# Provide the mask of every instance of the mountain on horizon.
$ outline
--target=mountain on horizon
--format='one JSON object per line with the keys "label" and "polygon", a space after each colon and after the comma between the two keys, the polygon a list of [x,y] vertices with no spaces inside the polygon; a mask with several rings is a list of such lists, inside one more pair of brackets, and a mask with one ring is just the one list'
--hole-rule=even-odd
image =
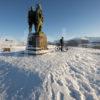
{"label": "mountain on horizon", "polygon": [[100,42],[100,37],[79,37],[77,38],[77,37],[69,40],[87,40],[91,42]]}

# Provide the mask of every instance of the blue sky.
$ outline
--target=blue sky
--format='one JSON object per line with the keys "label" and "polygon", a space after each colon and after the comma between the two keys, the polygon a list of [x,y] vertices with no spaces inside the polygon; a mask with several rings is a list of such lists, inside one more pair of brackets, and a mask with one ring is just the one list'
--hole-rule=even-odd
{"label": "blue sky", "polygon": [[[69,39],[75,37],[87,36],[96,37],[100,37],[100,0],[42,0],[42,5],[44,17],[44,21],[43,30],[46,34],[48,38],[49,41],[52,41],[58,39],[62,36],[66,37],[65,38],[65,39]],[[27,38],[28,33],[27,14],[28,10],[32,4],[32,0],[1,0],[0,3],[0,37],[5,37],[14,38],[18,40],[26,40]],[[35,4],[38,0],[34,0]]]}

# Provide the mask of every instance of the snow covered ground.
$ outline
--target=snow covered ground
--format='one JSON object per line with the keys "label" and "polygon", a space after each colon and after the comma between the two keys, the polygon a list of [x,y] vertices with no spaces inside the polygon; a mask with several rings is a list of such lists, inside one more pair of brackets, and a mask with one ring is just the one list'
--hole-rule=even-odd
{"label": "snow covered ground", "polygon": [[21,51],[25,49],[26,47],[24,42],[17,41],[13,40],[9,40],[5,41],[5,39],[1,39],[3,40],[0,40],[0,52],[3,51],[4,48],[11,48],[9,49],[13,52],[17,51]]}
{"label": "snow covered ground", "polygon": [[69,50],[65,52],[55,51],[53,51],[47,54],[35,56],[30,56],[22,54],[18,54],[20,53],[19,51],[10,53],[1,53],[0,56],[0,100],[100,100],[100,50],[91,49],[79,48],[69,48]]}

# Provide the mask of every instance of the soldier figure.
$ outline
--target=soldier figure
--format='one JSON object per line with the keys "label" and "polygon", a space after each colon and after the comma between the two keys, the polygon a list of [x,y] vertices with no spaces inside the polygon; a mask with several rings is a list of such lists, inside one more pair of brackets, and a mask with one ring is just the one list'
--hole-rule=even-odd
{"label": "soldier figure", "polygon": [[35,14],[34,15],[34,11],[32,7],[31,8],[28,13],[28,19],[29,29],[29,33],[33,32],[32,31],[32,26],[34,22],[34,18],[33,18]]}
{"label": "soldier figure", "polygon": [[36,33],[42,32],[43,19],[42,9],[40,4],[38,4],[36,10],[36,24],[35,22],[36,26],[35,29]]}

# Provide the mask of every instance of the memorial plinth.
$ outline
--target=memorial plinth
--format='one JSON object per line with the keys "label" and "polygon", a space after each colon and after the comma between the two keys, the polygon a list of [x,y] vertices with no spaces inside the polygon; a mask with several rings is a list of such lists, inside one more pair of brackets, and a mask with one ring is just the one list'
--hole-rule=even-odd
{"label": "memorial plinth", "polygon": [[46,35],[42,32],[41,34],[34,33],[30,33],[28,36],[27,45],[26,49],[28,54],[42,54],[47,53],[48,49],[47,51],[47,39]]}

